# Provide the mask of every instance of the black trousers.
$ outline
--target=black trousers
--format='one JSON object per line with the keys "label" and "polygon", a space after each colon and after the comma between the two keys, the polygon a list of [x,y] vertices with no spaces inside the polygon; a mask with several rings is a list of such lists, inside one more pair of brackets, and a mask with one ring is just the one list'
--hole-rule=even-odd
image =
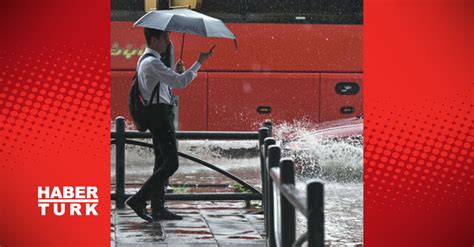
{"label": "black trousers", "polygon": [[158,210],[164,207],[164,201],[165,184],[168,178],[176,172],[179,166],[178,153],[177,149],[176,136],[174,125],[174,114],[172,110],[174,108],[170,105],[162,104],[156,104],[149,106],[149,128],[153,137],[153,144],[155,156],[155,162],[154,171],[152,175],[145,183],[137,193],[136,196],[142,200],[152,200],[152,207],[153,211]]}

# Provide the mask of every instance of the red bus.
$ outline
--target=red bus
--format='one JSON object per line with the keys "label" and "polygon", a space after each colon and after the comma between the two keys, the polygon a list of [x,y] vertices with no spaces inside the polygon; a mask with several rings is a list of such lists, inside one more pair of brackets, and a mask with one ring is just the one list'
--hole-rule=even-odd
{"label": "red bus", "polygon": [[[197,11],[221,19],[237,37],[238,49],[234,48],[233,40],[205,38],[193,35],[186,35],[183,60],[188,67],[196,60],[199,51],[208,49],[215,44],[214,55],[202,68],[197,78],[186,89],[173,91],[179,96],[179,130],[214,131],[224,130],[235,131],[245,131],[254,130],[264,119],[271,119],[275,124],[302,120],[317,123],[362,115],[363,49],[363,13],[362,0],[206,0],[199,0]],[[133,27],[133,23],[145,13],[144,7],[148,1],[112,0],[111,47],[111,84],[112,96],[111,101],[112,119],[119,115],[128,118],[127,95],[138,58],[145,48],[143,29]],[[175,56],[179,58],[182,34],[174,33],[170,36],[175,46]]]}

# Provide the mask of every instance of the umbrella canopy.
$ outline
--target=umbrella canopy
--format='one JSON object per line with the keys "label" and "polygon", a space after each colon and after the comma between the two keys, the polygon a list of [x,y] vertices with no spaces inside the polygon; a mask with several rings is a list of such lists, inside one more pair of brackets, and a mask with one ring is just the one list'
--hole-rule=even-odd
{"label": "umbrella canopy", "polygon": [[149,12],[139,19],[134,25],[137,26],[161,30],[165,31],[187,33],[194,34],[206,37],[212,37],[236,39],[235,35],[229,30],[221,20],[199,13],[189,9],[174,9],[170,10],[160,10]]}

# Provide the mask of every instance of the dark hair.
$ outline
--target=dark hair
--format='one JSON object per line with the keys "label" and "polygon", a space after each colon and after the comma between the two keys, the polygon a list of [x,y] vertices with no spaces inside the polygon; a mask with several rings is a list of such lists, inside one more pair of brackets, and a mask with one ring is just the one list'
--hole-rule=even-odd
{"label": "dark hair", "polygon": [[[174,61],[174,59],[172,56],[172,48],[173,48],[171,44],[169,44],[166,49],[166,51],[160,54],[161,56],[161,60],[166,66],[171,68],[172,65]],[[145,28],[144,30],[145,38],[148,46],[151,42],[151,38],[154,37],[157,39],[165,32],[157,29]]]}
{"label": "dark hair", "polygon": [[163,33],[163,31],[155,29],[149,28],[144,28],[144,33],[147,45],[150,45],[151,41],[151,38],[154,37],[157,39],[161,38],[160,37]]}

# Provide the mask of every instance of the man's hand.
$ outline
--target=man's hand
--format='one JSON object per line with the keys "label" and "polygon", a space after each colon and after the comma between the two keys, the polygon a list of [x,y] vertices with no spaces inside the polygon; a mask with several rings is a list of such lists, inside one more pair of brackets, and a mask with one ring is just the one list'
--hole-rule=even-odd
{"label": "man's hand", "polygon": [[185,71],[184,62],[181,60],[180,60],[176,63],[175,70],[176,72],[181,74],[182,73]]}
{"label": "man's hand", "polygon": [[198,60],[199,63],[202,64],[209,58],[211,57],[213,53],[213,49],[215,48],[215,44],[209,51],[210,52],[201,52]]}

